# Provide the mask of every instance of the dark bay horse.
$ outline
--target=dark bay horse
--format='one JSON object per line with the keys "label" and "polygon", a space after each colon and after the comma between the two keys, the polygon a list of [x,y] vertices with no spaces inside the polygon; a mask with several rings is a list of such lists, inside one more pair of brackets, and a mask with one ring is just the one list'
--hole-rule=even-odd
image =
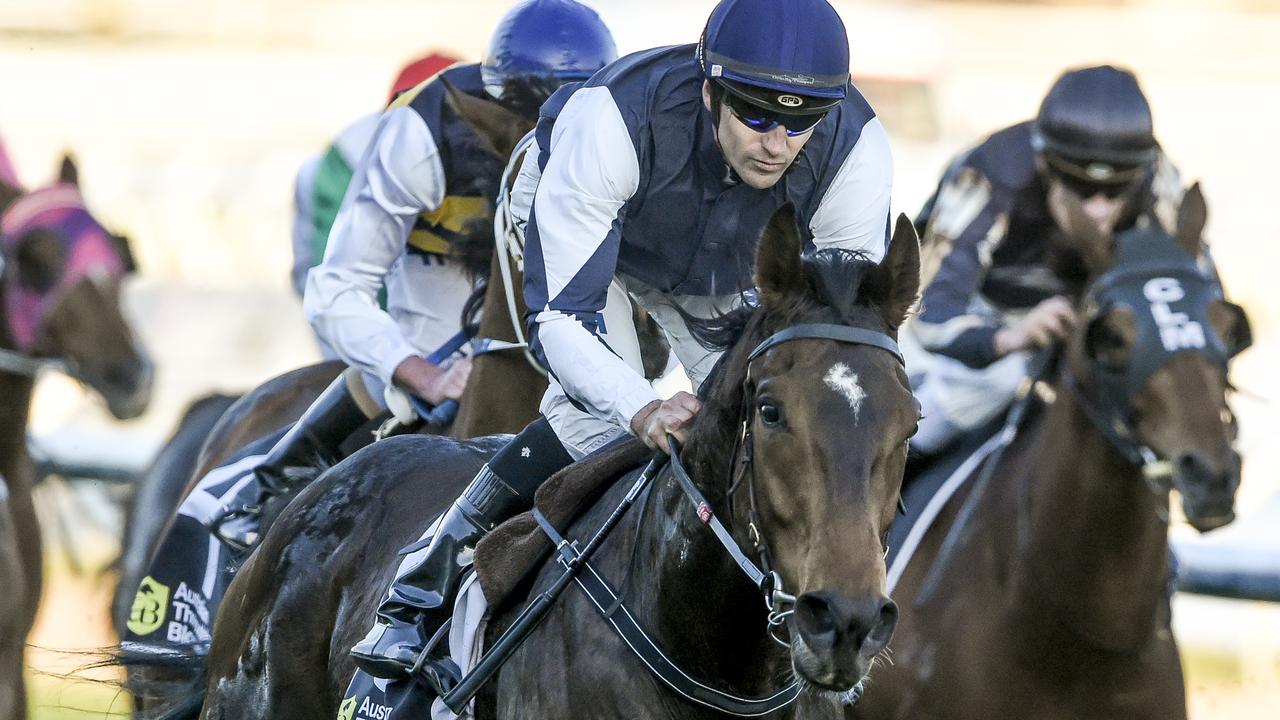
{"label": "dark bay horse", "polygon": [[[120,282],[134,267],[127,241],[106,231],[85,209],[74,164],[65,158],[57,184],[27,194],[0,181],[0,247],[4,270],[0,276],[0,449],[0,475],[4,480],[4,498],[0,509],[7,517],[0,521],[0,567],[3,571],[0,613],[0,718],[25,718],[25,695],[22,685],[24,641],[35,618],[42,582],[40,532],[31,498],[34,470],[27,452],[26,428],[36,372],[43,366],[60,368],[101,394],[113,416],[124,420],[142,414],[149,402],[153,369],[120,310]],[[4,567],[16,558],[19,565]]]}
{"label": "dark bay horse", "polygon": [[[158,489],[150,494],[157,502],[138,507],[134,514],[165,517],[163,524],[171,523],[179,504],[198,480],[249,445],[291,425],[344,368],[340,362],[328,362],[298,369],[272,379],[241,397],[218,421],[201,450],[194,472],[182,469],[178,475],[154,478],[158,484],[183,487],[181,493]],[[468,385],[459,403],[459,414],[447,429],[449,435],[463,438],[492,433],[517,431],[537,416],[538,401],[546,387],[546,378],[518,352],[503,351],[476,355]],[[167,657],[122,651],[118,658],[128,669],[128,686],[135,694],[135,713],[142,717],[155,717],[189,700],[192,686],[203,684],[204,655],[179,652]],[[502,290],[504,285],[494,247],[491,220],[472,228],[461,251],[468,267],[489,269],[477,337],[514,344],[517,338]],[[449,90],[449,102],[454,111],[469,122],[487,148],[501,157],[508,157],[521,138],[531,129],[531,123],[492,103]],[[116,604],[128,608],[139,588],[136,581],[131,587],[122,586]],[[523,300],[517,295],[517,315],[524,312]],[[519,272],[512,282],[519,288]],[[129,549],[130,557],[142,551]]]}
{"label": "dark bay horse", "polygon": [[[886,258],[879,267],[851,252],[826,251],[801,258],[801,239],[789,207],[775,217],[761,240],[757,272],[762,303],[736,312],[705,338],[731,348],[703,394],[705,404],[682,455],[690,473],[746,553],[761,539],[787,590],[798,596],[780,642],[770,635],[763,596],[706,527],[672,475],[663,475],[604,544],[592,564],[612,579],[633,588],[626,605],[677,661],[699,678],[740,695],[767,695],[796,678],[810,714],[836,715],[841,698],[850,701],[893,631],[897,610],[885,596],[881,538],[894,516],[908,439],[918,415],[900,360],[882,348],[803,335],[815,322],[885,338],[893,336],[919,291],[918,241],[908,220],[900,219]],[[364,633],[397,565],[396,549],[417,538],[425,521],[445,508],[502,440],[463,441],[408,436],[369,446],[326,473],[286,511],[229,591],[228,598],[241,612],[223,614],[215,628],[203,719],[286,720],[334,716],[354,669],[346,650]],[[652,677],[580,596],[570,592],[506,666],[481,704],[503,718],[725,717],[677,697]],[[620,482],[570,528],[569,535],[582,539],[608,515],[630,482]],[[800,335],[751,357],[753,347],[789,328]],[[557,564],[547,560],[531,583],[535,593],[555,578]],[[513,603],[495,616],[490,637],[520,609]],[[751,456],[750,479],[737,472]],[[791,718],[798,705],[776,713]]]}
{"label": "dark bay horse", "polygon": [[[1075,233],[1087,281],[1078,327],[1058,352],[1056,372],[1047,373],[1051,390],[995,465],[985,492],[969,497],[964,490],[949,499],[893,588],[903,619],[892,646],[894,665],[882,669],[851,717],[873,720],[989,720],[994,718],[1172,720],[1186,717],[1184,685],[1177,646],[1170,630],[1168,521],[1170,484],[1180,492],[1186,518],[1203,532],[1231,521],[1240,467],[1233,445],[1235,427],[1225,400],[1227,359],[1248,344],[1249,330],[1243,311],[1223,299],[1221,286],[1196,268],[1206,210],[1198,188],[1192,188],[1181,205],[1176,238],[1155,227],[1127,231],[1113,239],[1089,232]],[[934,566],[964,503],[972,502],[972,534],[960,535],[947,564]]]}

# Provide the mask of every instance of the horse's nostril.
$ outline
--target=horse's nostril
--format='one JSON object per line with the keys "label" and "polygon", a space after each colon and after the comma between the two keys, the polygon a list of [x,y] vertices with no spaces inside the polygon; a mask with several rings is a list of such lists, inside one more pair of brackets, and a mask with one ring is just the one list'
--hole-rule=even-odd
{"label": "horse's nostril", "polygon": [[886,598],[881,606],[875,623],[869,630],[864,640],[878,647],[872,649],[877,652],[889,642],[895,629],[898,616],[898,610],[895,602]]}
{"label": "horse's nostril", "polygon": [[813,593],[803,595],[797,599],[794,616],[797,628],[807,645],[814,649],[834,647],[839,638],[839,627],[831,605],[822,597]]}

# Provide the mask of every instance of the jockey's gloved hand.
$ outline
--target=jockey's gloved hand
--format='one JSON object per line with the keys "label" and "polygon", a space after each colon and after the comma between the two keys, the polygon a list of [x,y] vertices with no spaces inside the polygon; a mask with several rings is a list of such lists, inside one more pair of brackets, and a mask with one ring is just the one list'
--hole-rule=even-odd
{"label": "jockey's gloved hand", "polygon": [[654,401],[642,408],[632,419],[630,423],[632,433],[644,441],[649,447],[661,450],[669,454],[671,450],[667,440],[667,434],[673,435],[681,443],[685,442],[696,415],[703,405],[696,397],[687,392],[681,391],[665,401]]}
{"label": "jockey's gloved hand", "polygon": [[420,357],[410,356],[398,365],[393,374],[393,382],[399,387],[435,406],[447,400],[459,400],[464,390],[470,373],[472,362],[470,358],[464,357],[458,358],[446,367],[436,365]]}
{"label": "jockey's gloved hand", "polygon": [[994,338],[996,355],[1002,357],[1011,353],[1024,350],[1032,350],[1044,347],[1055,341],[1064,339],[1077,323],[1076,313],[1070,301],[1062,296],[1053,296],[1042,301],[1020,320],[998,331]]}

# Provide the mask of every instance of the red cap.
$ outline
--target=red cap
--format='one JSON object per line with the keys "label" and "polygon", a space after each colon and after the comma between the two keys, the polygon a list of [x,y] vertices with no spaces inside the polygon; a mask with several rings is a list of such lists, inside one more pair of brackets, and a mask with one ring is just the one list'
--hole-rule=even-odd
{"label": "red cap", "polygon": [[387,103],[389,104],[401,93],[413,87],[459,61],[459,59],[443,53],[433,52],[425,56],[415,59],[402,68],[394,82]]}

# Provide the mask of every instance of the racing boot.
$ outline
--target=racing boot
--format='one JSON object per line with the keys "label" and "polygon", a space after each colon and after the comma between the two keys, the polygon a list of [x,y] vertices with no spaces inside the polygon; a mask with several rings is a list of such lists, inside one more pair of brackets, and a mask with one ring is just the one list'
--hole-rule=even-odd
{"label": "racing boot", "polygon": [[452,615],[455,597],[464,572],[470,567],[476,543],[501,522],[531,507],[535,491],[550,475],[573,462],[545,418],[539,418],[519,433],[482,468],[463,493],[419,542],[410,546],[385,599],[378,608],[376,623],[367,635],[350,650],[358,668],[377,678],[398,679],[417,674],[438,694],[442,695],[458,680],[458,670],[449,658],[445,623]]}
{"label": "racing boot", "polygon": [[[248,553],[261,537],[261,516],[264,504],[271,499],[308,483],[318,475],[315,471],[318,464],[331,465],[341,459],[339,445],[370,419],[349,387],[348,370],[331,383],[297,421],[268,452],[266,457],[254,471],[260,486],[259,495],[254,503],[228,509],[215,523],[213,529],[216,536],[238,554]],[[357,378],[353,380],[363,388],[363,383]]]}

